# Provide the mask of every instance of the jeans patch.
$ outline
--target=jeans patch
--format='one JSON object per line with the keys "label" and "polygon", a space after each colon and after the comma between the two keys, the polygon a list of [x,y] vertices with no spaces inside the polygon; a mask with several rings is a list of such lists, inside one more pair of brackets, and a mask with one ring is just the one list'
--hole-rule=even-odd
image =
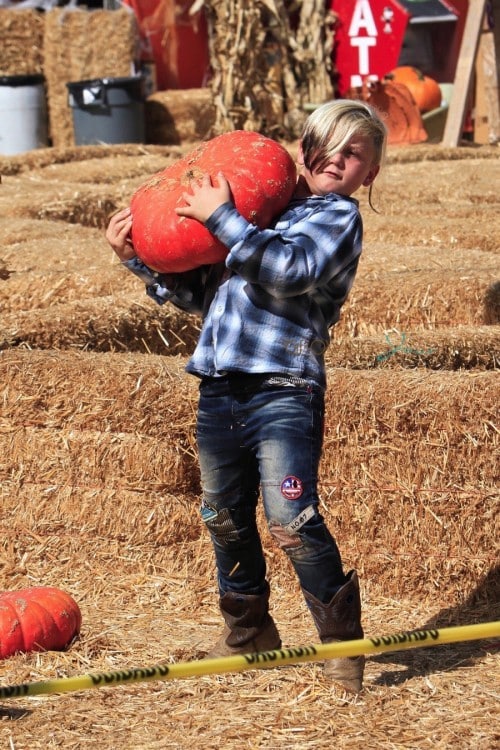
{"label": "jeans patch", "polygon": [[290,533],[295,533],[311,518],[315,515],[315,510],[313,506],[309,505],[290,522],[290,523],[285,526],[285,529]]}
{"label": "jeans patch", "polygon": [[238,540],[238,532],[235,526],[230,513],[227,508],[216,511],[203,503],[201,510],[202,519],[210,532],[221,544],[233,542]]}
{"label": "jeans patch", "polygon": [[281,493],[286,499],[291,500],[295,500],[300,498],[304,490],[303,485],[301,480],[295,476],[289,474],[282,482],[280,488]]}

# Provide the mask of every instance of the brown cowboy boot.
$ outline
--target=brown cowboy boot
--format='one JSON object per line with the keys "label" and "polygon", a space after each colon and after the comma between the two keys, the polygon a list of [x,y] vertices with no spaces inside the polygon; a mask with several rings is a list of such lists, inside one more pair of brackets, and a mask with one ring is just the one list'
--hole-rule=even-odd
{"label": "brown cowboy boot", "polygon": [[206,658],[214,658],[232,655],[279,649],[281,645],[281,640],[275,624],[268,610],[269,594],[269,588],[261,595],[246,595],[234,592],[226,592],[220,599],[219,605],[225,621],[225,626],[221,636]]}
{"label": "brown cowboy boot", "polygon": [[[322,643],[360,639],[364,636],[361,624],[361,606],[358,576],[355,571],[351,571],[347,574],[345,583],[337,592],[328,604],[323,604],[312,595],[303,589],[306,602],[310,610]],[[364,654],[356,657],[342,657],[325,660],[324,671],[326,676],[340,684],[348,692],[357,693],[361,691],[365,660]]]}

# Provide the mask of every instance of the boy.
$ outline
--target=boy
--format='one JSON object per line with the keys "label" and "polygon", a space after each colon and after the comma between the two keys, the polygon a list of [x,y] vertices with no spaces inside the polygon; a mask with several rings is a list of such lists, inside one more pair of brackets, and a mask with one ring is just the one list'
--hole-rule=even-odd
{"label": "boy", "polygon": [[[226,625],[209,657],[280,648],[281,640],[268,606],[270,594],[262,546],[256,524],[256,507],[260,491],[271,537],[290,559],[322,642],[362,638],[360,593],[356,571],[344,573],[339,550],[320,513],[317,485],[323,433],[325,376],[324,352],[329,342],[329,328],[336,323],[353,282],[361,252],[362,224],[358,203],[351,195],[362,186],[371,188],[383,160],[387,138],[386,127],[374,109],[362,101],[337,100],[321,106],[308,117],[299,144],[297,185],[289,205],[268,229],[261,230],[241,217],[232,202],[230,186],[223,174],[205,176],[182,195],[186,205],[176,208],[178,214],[200,221],[229,248],[225,263],[174,275],[153,274],[136,256],[129,240],[132,218],[129,208],[115,215],[108,226],[107,239],[124,264],[145,281],[148,294],[161,304],[168,300],[185,310],[200,312],[204,319],[199,341],[186,369],[200,378],[197,436],[203,493],[201,514],[211,536],[217,565],[220,609]],[[327,659],[324,673],[352,693],[361,691],[365,657]]]}

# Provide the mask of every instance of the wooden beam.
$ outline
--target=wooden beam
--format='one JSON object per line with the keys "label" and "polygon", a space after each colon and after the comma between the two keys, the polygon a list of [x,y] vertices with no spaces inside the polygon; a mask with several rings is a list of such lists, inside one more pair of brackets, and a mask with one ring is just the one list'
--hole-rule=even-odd
{"label": "wooden beam", "polygon": [[457,147],[460,141],[472,79],[486,5],[487,0],[470,0],[457,65],[452,95],[448,111],[443,140],[441,145],[449,147]]}
{"label": "wooden beam", "polygon": [[490,25],[486,13],[476,60],[476,72],[474,132],[474,142],[481,144],[494,144],[500,142],[500,105],[498,71],[498,64],[496,54],[494,32]]}

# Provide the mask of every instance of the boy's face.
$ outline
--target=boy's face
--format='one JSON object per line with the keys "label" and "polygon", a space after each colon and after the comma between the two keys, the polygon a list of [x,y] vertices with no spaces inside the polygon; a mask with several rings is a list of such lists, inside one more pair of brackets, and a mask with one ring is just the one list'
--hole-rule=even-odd
{"label": "boy's face", "polygon": [[300,144],[298,161],[302,168],[302,174],[312,195],[324,195],[333,192],[346,196],[351,196],[360,186],[368,186],[373,182],[379,171],[379,166],[374,164],[375,156],[375,149],[373,143],[367,136],[359,135],[353,137],[343,149],[332,157],[331,161],[321,168],[310,171],[304,166],[302,148]]}

